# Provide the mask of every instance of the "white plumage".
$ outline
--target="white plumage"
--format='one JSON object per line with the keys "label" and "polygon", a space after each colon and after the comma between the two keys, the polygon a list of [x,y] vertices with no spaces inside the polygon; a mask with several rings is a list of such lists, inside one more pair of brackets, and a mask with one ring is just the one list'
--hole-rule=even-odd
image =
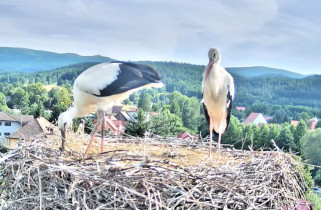
{"label": "white plumage", "polygon": [[203,103],[205,115],[208,123],[209,124],[210,138],[209,156],[211,156],[212,136],[213,131],[218,137],[218,155],[220,152],[220,147],[221,135],[225,132],[227,128],[229,123],[232,106],[232,102],[234,98],[234,82],[232,77],[224,68],[220,66],[221,57],[220,52],[218,48],[213,48],[208,51],[209,62],[206,69],[204,73],[202,85],[203,95]]}
{"label": "white plumage", "polygon": [[164,86],[161,82],[160,74],[150,66],[125,62],[112,62],[108,63],[104,63],[96,65],[86,70],[76,78],[73,87],[74,106],[69,109],[58,117],[58,125],[62,134],[62,150],[64,150],[64,146],[66,134],[66,130],[71,127],[73,118],[81,117],[90,113],[94,107],[98,109],[98,121],[93,131],[92,136],[84,156],[85,158],[87,156],[92,143],[100,126],[101,128],[101,151],[103,151],[104,135],[105,110],[109,108],[114,104],[126,99],[132,93],[142,88],[151,87],[156,87],[158,88]]}

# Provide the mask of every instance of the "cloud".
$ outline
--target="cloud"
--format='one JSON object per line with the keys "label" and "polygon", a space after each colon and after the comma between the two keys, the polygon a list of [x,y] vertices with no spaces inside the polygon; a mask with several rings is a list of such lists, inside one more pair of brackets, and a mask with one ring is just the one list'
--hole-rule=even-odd
{"label": "cloud", "polygon": [[0,2],[0,27],[4,29],[0,36],[0,46],[17,46],[61,52],[73,52],[88,55],[100,54],[122,60],[172,60],[203,64],[207,62],[207,49],[216,45],[221,48],[223,56],[223,66],[239,66],[262,65],[284,68],[290,68],[289,70],[300,71],[304,66],[315,70],[321,66],[315,60],[321,53],[319,48],[321,32],[319,28],[321,18],[317,9],[320,3],[315,0],[307,4],[303,4],[297,0],[290,1],[272,0],[242,0],[220,1],[166,0],[162,1],[150,0],[135,0],[131,1],[121,0],[116,1],[90,0],[58,0],[54,1],[44,0],[13,0]]}

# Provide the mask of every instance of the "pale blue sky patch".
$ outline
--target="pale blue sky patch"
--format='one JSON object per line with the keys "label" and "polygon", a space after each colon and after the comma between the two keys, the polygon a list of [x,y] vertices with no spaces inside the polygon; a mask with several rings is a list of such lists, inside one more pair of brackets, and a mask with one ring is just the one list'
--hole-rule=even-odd
{"label": "pale blue sky patch", "polygon": [[317,0],[312,0],[304,2],[296,0],[205,0],[200,1],[188,0],[166,0],[162,1],[150,0],[67,0],[14,0],[8,1],[0,0],[0,46],[20,47],[64,53],[71,52],[83,55],[95,55],[99,54],[121,60],[142,60],[175,61],[207,65],[207,52],[210,47],[220,47],[222,54],[222,65],[227,67],[248,66],[256,65],[280,68],[305,74],[321,73],[321,14],[319,10],[321,2]]}

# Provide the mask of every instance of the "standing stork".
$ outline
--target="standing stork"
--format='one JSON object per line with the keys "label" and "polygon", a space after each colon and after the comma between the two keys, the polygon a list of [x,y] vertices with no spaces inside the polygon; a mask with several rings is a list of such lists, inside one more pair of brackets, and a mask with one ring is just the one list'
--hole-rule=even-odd
{"label": "standing stork", "polygon": [[58,119],[58,124],[62,137],[62,145],[61,149],[64,150],[65,146],[66,130],[71,127],[73,118],[81,117],[90,113],[93,105],[97,107],[98,113],[98,119],[93,131],[89,144],[84,155],[85,159],[86,158],[98,130],[101,126],[101,152],[103,152],[104,146],[104,138],[105,110],[113,105],[113,104],[128,98],[130,94],[142,88],[149,87],[155,87],[159,88],[163,86],[159,72],[147,65],[137,64],[126,62],[117,62],[103,63],[94,66],[86,70],[77,77],[73,86],[73,90],[74,106],[61,114]]}
{"label": "standing stork", "polygon": [[218,48],[211,48],[208,53],[209,61],[203,76],[202,88],[203,92],[203,105],[206,118],[209,125],[210,137],[209,155],[211,158],[212,136],[213,131],[218,138],[218,156],[220,153],[220,148],[221,136],[226,130],[229,124],[233,98],[234,98],[234,84],[232,76],[222,67],[220,66],[221,56],[220,52]]}

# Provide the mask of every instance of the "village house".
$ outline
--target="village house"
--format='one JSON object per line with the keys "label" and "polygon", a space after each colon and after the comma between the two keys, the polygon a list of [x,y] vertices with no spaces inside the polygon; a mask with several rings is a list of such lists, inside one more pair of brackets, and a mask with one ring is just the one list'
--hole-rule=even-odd
{"label": "village house", "polygon": [[239,111],[245,111],[247,109],[244,107],[236,107],[235,109]]}
{"label": "village house", "polygon": [[41,117],[34,119],[19,129],[9,136],[7,137],[9,141],[7,146],[11,149],[15,149],[17,146],[19,141],[36,137],[39,137],[46,138],[47,135],[52,134],[53,134],[53,129],[54,125],[49,122],[49,121],[42,117]]}
{"label": "village house", "polygon": [[245,125],[250,124],[258,125],[259,126],[263,124],[267,124],[267,122],[263,115],[260,113],[252,113],[245,119],[244,123]]}
{"label": "village house", "polygon": [[[319,120],[315,117],[315,118],[310,119],[307,124],[307,129],[310,130],[315,130],[315,127]],[[296,128],[299,123],[299,121],[295,120],[291,120],[290,124],[295,126]]]}
{"label": "village house", "polygon": [[5,112],[2,110],[0,110],[0,145],[4,145],[8,146],[9,144],[8,138],[7,137],[9,136],[34,119],[35,118],[31,115],[15,115],[9,114]]}

